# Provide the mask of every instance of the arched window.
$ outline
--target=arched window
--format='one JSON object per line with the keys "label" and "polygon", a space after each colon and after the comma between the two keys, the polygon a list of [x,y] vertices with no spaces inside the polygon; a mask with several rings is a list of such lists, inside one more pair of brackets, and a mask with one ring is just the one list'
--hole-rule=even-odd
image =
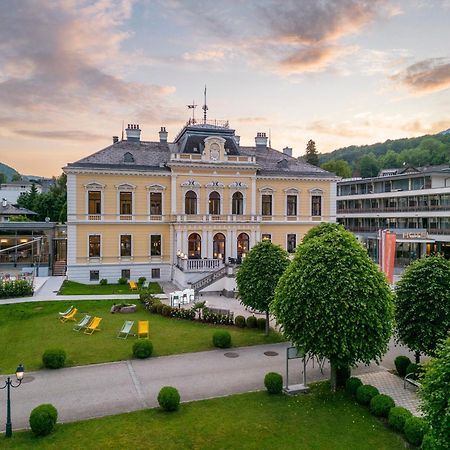
{"label": "arched window", "polygon": [[190,190],[190,191],[186,192],[185,199],[185,214],[197,214],[197,195],[194,191]]}
{"label": "arched window", "polygon": [[226,257],[225,252],[225,237],[222,233],[218,233],[214,235],[213,240],[213,257],[214,259],[218,259],[225,260]]}
{"label": "arched window", "polygon": [[193,233],[189,235],[188,240],[188,258],[191,259],[201,259],[201,239],[200,235],[196,233]]}
{"label": "arched window", "polygon": [[238,235],[237,240],[237,254],[238,258],[241,258],[248,253],[249,249],[249,238],[248,234],[244,233],[242,233]]}
{"label": "arched window", "polygon": [[220,196],[218,192],[214,191],[210,193],[209,198],[209,214],[214,215],[219,215],[220,213]]}
{"label": "arched window", "polygon": [[232,197],[232,214],[238,215],[242,215],[243,214],[244,206],[244,201],[243,196],[241,192],[235,192]]}

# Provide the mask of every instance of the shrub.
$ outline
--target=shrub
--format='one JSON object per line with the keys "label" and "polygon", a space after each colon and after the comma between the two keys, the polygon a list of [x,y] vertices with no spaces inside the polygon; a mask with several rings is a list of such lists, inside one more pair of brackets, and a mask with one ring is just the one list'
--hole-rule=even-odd
{"label": "shrub", "polygon": [[405,422],[404,429],[404,433],[407,441],[413,445],[420,446],[424,437],[428,430],[428,426],[426,422],[423,418],[415,417],[409,417]]}
{"label": "shrub", "polygon": [[356,399],[360,404],[365,405],[369,405],[372,398],[379,394],[379,392],[377,388],[371,385],[363,385],[358,388],[357,387],[356,395]]}
{"label": "shrub", "polygon": [[358,378],[354,377],[349,377],[346,381],[345,389],[348,395],[355,396],[358,388],[363,385],[362,381]]}
{"label": "shrub", "polygon": [[33,287],[32,282],[25,280],[17,280],[13,281],[5,281],[0,284],[0,298],[17,297],[25,297],[33,295]]}
{"label": "shrub", "polygon": [[172,311],[172,307],[168,305],[163,305],[162,309],[161,310],[161,314],[166,317],[168,317],[170,316]]}
{"label": "shrub", "polygon": [[133,353],[134,357],[141,359],[144,359],[150,357],[153,351],[153,346],[151,342],[147,340],[145,341],[136,341],[133,345]]}
{"label": "shrub", "polygon": [[99,283],[99,284],[103,286],[103,285],[107,285],[108,284],[108,280],[106,279],[101,279]]}
{"label": "shrub", "polygon": [[224,330],[219,330],[213,333],[213,344],[215,347],[222,348],[227,348],[231,347],[231,336],[229,332]]}
{"label": "shrub", "polygon": [[407,367],[411,364],[411,360],[406,356],[400,355],[395,358],[394,362],[396,369],[398,375],[403,378],[406,375]]}
{"label": "shrub", "polygon": [[433,432],[428,432],[424,435],[421,448],[423,450],[444,450],[447,448],[446,447],[440,444],[437,440]]}
{"label": "shrub", "polygon": [[121,285],[126,285],[128,282],[127,278],[122,277],[118,279],[118,284]]}
{"label": "shrub", "polygon": [[227,325],[233,325],[233,313],[225,314],[221,314],[213,312],[208,308],[204,308],[202,311],[202,321],[204,322],[216,324]]}
{"label": "shrub", "polygon": [[283,376],[278,373],[272,372],[270,372],[265,375],[264,382],[264,384],[269,394],[280,394],[282,391],[283,378],[281,377]]}
{"label": "shrub", "polygon": [[403,432],[406,420],[412,417],[412,413],[404,407],[395,406],[389,411],[388,420],[388,424],[395,430],[399,432]]}
{"label": "shrub", "polygon": [[172,308],[171,315],[171,317],[176,318],[188,320],[195,320],[196,312],[192,309],[176,308]]}
{"label": "shrub", "polygon": [[44,352],[42,359],[44,367],[52,369],[56,369],[61,368],[64,366],[66,358],[66,353],[63,349],[59,349],[55,348],[56,349],[49,349]]}
{"label": "shrub", "polygon": [[161,314],[162,314],[162,311],[165,305],[162,303],[157,303],[156,306],[156,313]]}
{"label": "shrub", "polygon": [[246,325],[246,321],[244,316],[240,315],[238,315],[237,317],[236,315],[234,322],[235,320],[235,325],[240,328],[244,328]]}
{"label": "shrub", "polygon": [[395,407],[395,402],[389,395],[380,394],[373,397],[370,402],[370,412],[374,415],[380,417],[388,417],[391,408]]}
{"label": "shrub", "polygon": [[258,318],[257,321],[257,328],[260,330],[265,330],[266,326],[266,319],[264,318]]}
{"label": "shrub", "polygon": [[256,328],[257,326],[257,318],[254,316],[248,316],[246,320],[246,326],[249,328]]}
{"label": "shrub", "polygon": [[139,277],[138,280],[137,284],[141,286],[145,283],[146,279],[146,277]]}
{"label": "shrub", "polygon": [[178,409],[180,402],[180,396],[178,390],[175,388],[170,386],[166,386],[160,389],[157,399],[160,407],[166,411],[175,411]]}
{"label": "shrub", "polygon": [[29,420],[30,427],[33,433],[37,436],[44,436],[50,434],[54,428],[56,423],[58,414],[56,409],[53,405],[49,404],[41,404],[32,410],[30,415]]}
{"label": "shrub", "polygon": [[411,374],[413,374],[413,379],[417,379],[420,373],[420,367],[419,365],[415,363],[412,363],[408,365],[406,371],[406,375]]}
{"label": "shrub", "polygon": [[151,313],[155,313],[154,314],[158,313],[158,305],[162,305],[161,301],[157,300],[156,300],[152,302],[149,309],[150,309]]}

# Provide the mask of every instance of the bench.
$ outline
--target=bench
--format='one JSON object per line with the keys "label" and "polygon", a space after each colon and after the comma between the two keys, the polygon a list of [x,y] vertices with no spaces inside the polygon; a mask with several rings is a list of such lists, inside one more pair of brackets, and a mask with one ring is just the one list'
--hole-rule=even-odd
{"label": "bench", "polygon": [[405,390],[408,383],[416,387],[416,388],[420,388],[421,387],[421,383],[414,379],[414,376],[417,374],[412,373],[408,374],[407,374],[404,379],[404,388]]}

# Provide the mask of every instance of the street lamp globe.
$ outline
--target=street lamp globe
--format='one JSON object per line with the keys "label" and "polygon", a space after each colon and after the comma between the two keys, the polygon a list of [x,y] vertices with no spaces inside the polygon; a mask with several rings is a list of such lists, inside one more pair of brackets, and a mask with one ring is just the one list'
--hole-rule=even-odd
{"label": "street lamp globe", "polygon": [[22,380],[24,376],[24,372],[25,372],[24,368],[22,364],[19,364],[19,365],[16,370],[16,377],[18,381],[22,381]]}

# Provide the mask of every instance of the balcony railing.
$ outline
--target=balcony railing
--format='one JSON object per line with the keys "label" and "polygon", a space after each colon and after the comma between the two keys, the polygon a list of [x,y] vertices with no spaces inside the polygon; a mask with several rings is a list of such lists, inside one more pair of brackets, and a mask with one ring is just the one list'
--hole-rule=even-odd
{"label": "balcony railing", "polygon": [[[355,232],[377,232],[382,228],[379,226],[356,226],[346,225],[344,224],[345,228],[350,231]],[[427,232],[432,235],[434,234],[441,235],[450,235],[450,228],[426,228]],[[395,230],[395,228],[385,226],[384,228],[388,228],[392,230]]]}
{"label": "balcony railing", "polygon": [[410,212],[419,212],[446,211],[450,211],[450,205],[419,205],[421,206],[389,207],[384,207],[362,208],[337,208],[337,214],[347,214],[370,213],[387,213]]}
{"label": "balcony railing", "polygon": [[209,258],[201,259],[185,259],[177,256],[177,266],[182,270],[186,272],[202,272],[215,271],[223,266],[223,261],[218,259],[207,259]]}

